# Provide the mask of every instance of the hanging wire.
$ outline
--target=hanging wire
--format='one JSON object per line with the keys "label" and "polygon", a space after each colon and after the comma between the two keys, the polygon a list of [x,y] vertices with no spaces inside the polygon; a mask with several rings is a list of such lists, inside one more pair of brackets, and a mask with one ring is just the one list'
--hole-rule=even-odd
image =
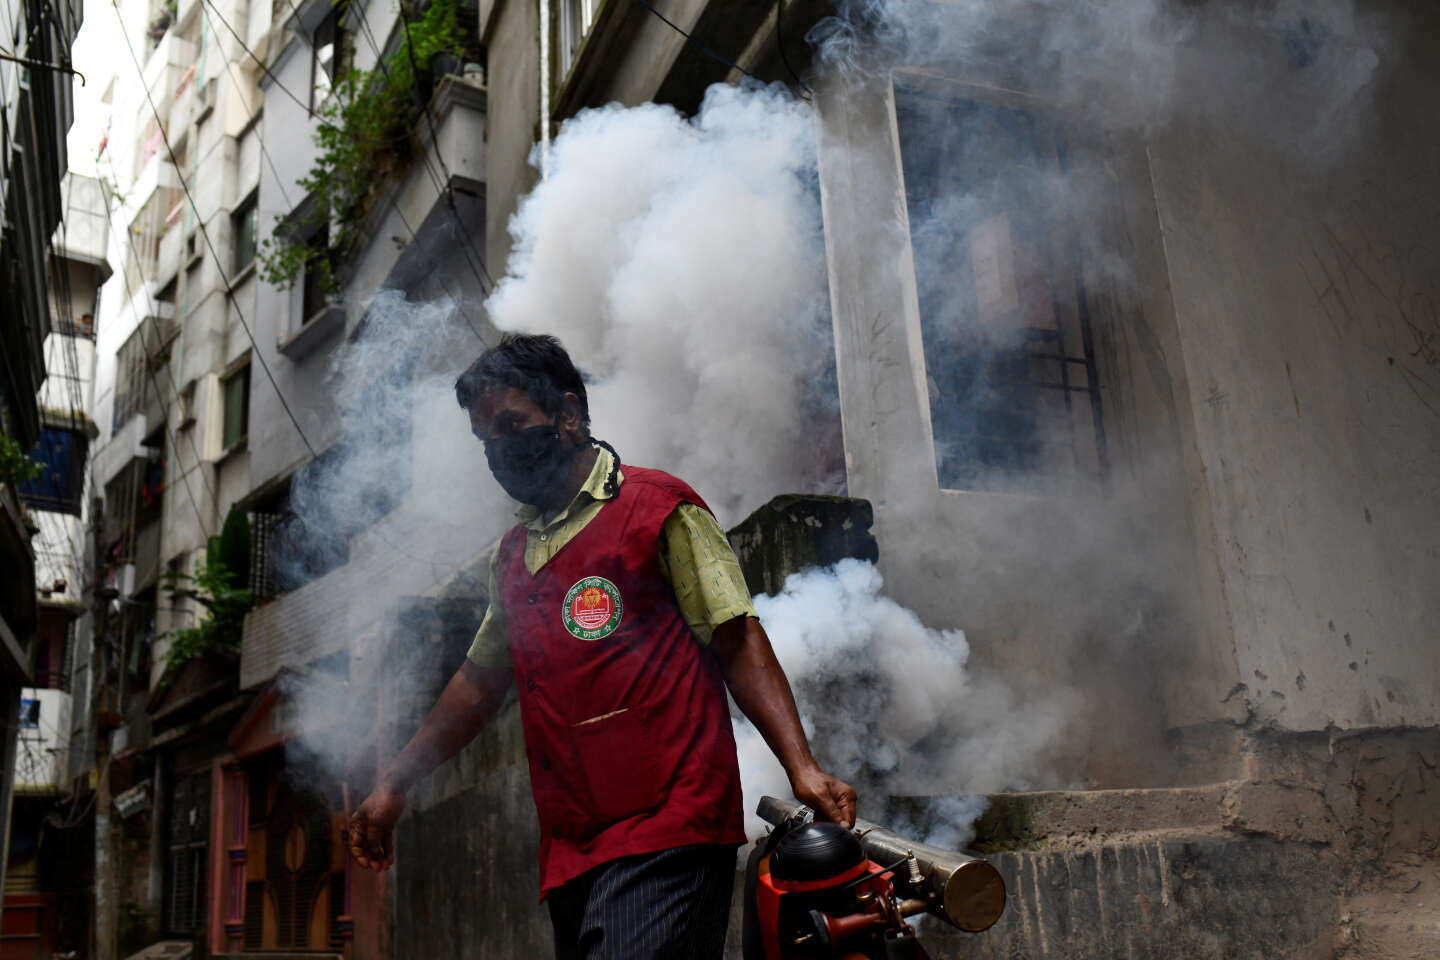
{"label": "hanging wire", "polygon": [[[263,353],[258,346],[236,298],[228,276],[222,265],[185,177],[180,175],[179,181],[188,203],[195,215],[198,229],[211,256],[214,267],[219,273],[228,299],[251,345],[254,356],[259,362],[293,427],[313,458],[317,453],[305,433],[277,382]],[[146,99],[156,120],[158,130],[173,165],[179,170],[180,166],[154,100],[147,85],[144,89]],[[124,24],[117,0],[112,0],[112,6],[115,10],[129,54],[138,76],[144,83],[144,72]]]}

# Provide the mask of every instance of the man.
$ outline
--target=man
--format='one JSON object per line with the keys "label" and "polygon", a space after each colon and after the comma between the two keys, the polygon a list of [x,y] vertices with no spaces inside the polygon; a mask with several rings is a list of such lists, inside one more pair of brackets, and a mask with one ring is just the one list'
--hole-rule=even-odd
{"label": "man", "polygon": [[784,766],[796,797],[830,820],[853,826],[855,790],[819,769],[808,748],[789,685],[754,611],[736,560],[715,518],[692,488],[665,473],[622,464],[612,447],[590,436],[586,387],[568,355],[553,336],[511,336],[478,358],[456,383],[457,397],[500,485],[524,506],[490,562],[490,605],[467,657],[410,743],[397,756],[350,820],[351,851],[360,865],[383,871],[393,860],[392,833],[410,786],[469,742],[496,712],[513,683],[518,691],[532,785],[541,831],[540,868],[542,900],[548,901],[559,959],[721,958],[737,848],[744,840],[740,785],[725,690],[756,726]]}

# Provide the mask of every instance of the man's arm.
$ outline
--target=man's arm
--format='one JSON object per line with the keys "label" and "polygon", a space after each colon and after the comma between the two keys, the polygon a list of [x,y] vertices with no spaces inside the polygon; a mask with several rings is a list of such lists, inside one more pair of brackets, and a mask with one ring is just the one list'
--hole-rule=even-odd
{"label": "man's arm", "polygon": [[796,798],[825,818],[849,828],[854,824],[856,812],[856,792],[849,785],[822,771],[811,754],[788,681],[759,620],[753,617],[744,616],[731,619],[714,630],[712,647],[729,690],[740,708],[756,727],[784,767]]}
{"label": "man's arm", "polygon": [[385,770],[372,793],[355,811],[349,823],[350,851],[360,866],[383,872],[393,861],[393,828],[404,809],[404,795],[413,784],[467,745],[497,712],[508,690],[513,675],[510,669],[479,666],[467,659],[451,679],[416,734]]}

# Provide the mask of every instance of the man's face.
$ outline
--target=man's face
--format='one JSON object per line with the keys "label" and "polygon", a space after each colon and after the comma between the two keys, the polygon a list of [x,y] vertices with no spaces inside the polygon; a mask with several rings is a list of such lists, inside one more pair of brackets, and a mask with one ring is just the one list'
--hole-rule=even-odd
{"label": "man's face", "polygon": [[484,443],[499,437],[510,435],[530,427],[551,424],[555,418],[546,415],[525,390],[513,386],[486,391],[469,410],[472,433]]}

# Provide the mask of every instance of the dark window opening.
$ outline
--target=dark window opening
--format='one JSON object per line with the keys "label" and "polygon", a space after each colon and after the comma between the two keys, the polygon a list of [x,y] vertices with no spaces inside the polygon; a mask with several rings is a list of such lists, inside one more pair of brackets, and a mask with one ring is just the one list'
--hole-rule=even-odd
{"label": "dark window opening", "polygon": [[258,225],[258,193],[252,193],[236,210],[232,216],[234,243],[234,255],[233,266],[234,272],[238,273],[246,269],[253,261],[257,251]]}
{"label": "dark window opening", "polygon": [[316,28],[312,37],[312,83],[310,105],[312,113],[322,104],[332,89],[338,72],[341,32],[339,26],[339,10],[333,8]]}
{"label": "dark window opening", "polygon": [[329,246],[329,230],[326,222],[305,242],[309,252],[304,270],[302,294],[302,323],[308,322],[316,317],[330,302],[333,266]]}
{"label": "dark window opening", "polygon": [[249,589],[259,603],[295,589],[347,563],[349,559],[349,538],[328,523],[309,523],[291,509],[290,485],[288,481],[284,487],[256,505],[249,514],[252,541]]}
{"label": "dark window opening", "polygon": [[206,884],[210,807],[210,771],[203,769],[192,773],[182,774],[174,779],[168,799],[167,842],[164,924],[167,934],[189,937],[204,929],[206,914]]}
{"label": "dark window opening", "polygon": [[223,401],[223,410],[222,449],[227,450],[247,439],[248,435],[248,415],[250,380],[250,369],[248,363],[222,381]]}
{"label": "dark window opening", "polygon": [[896,81],[896,113],[916,275],[929,405],[939,487],[947,489],[1001,489],[1036,484],[1042,489],[1061,476],[1103,476],[1103,430],[1087,305],[1075,255],[1076,238],[1052,187],[1064,178],[1063,143],[1031,102],[977,91],[974,96],[946,94]]}

